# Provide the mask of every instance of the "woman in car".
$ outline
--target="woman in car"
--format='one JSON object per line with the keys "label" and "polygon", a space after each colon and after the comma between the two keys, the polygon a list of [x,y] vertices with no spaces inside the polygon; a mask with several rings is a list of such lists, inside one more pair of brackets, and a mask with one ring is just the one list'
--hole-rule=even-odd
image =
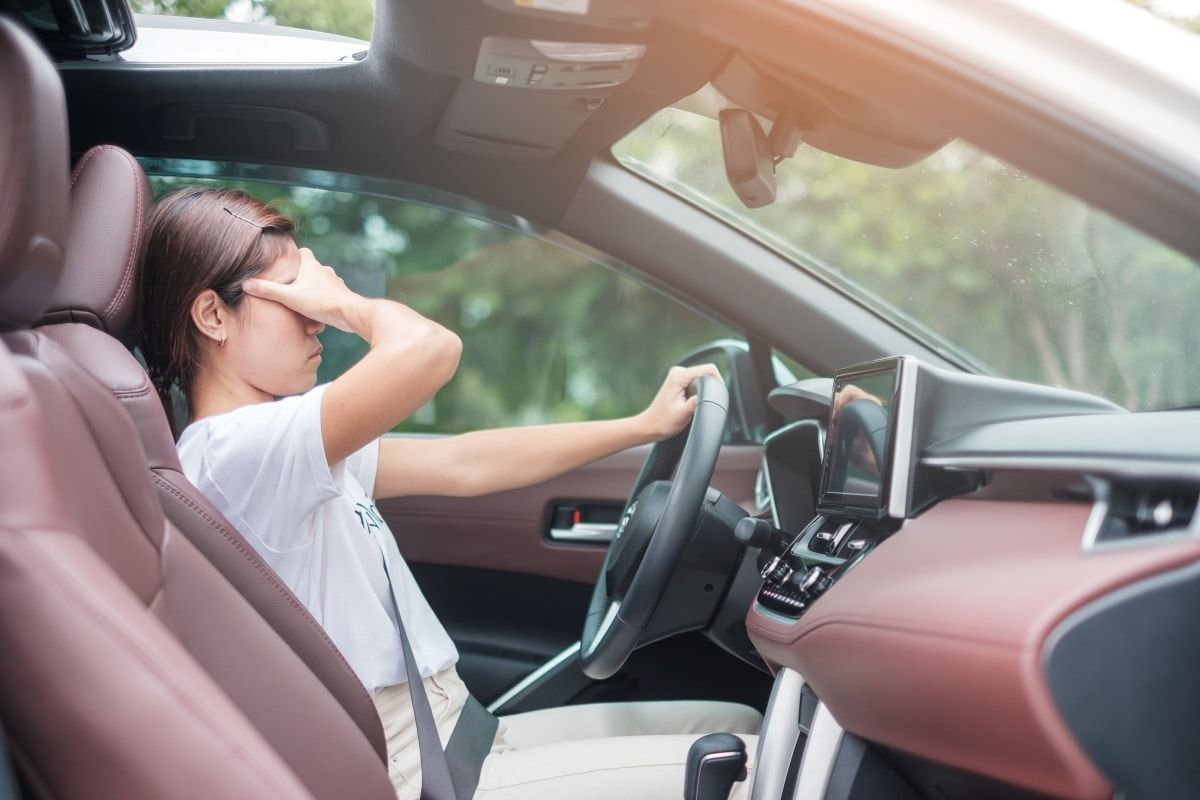
{"label": "woman in car", "polygon": [[[183,470],[271,565],[329,634],[374,698],[387,736],[391,777],[400,798],[417,797],[421,781],[417,736],[395,611],[398,607],[443,743],[453,730],[468,694],[455,669],[458,651],[424,598],[373,500],[402,495],[478,495],[535,484],[620,450],[673,436],[687,425],[696,403],[684,393],[696,376],[718,374],[713,366],[671,370],[651,404],[637,416],[616,420],[484,431],[440,439],[381,438],[427,401],[455,374],[462,343],[454,333],[397,302],[360,296],[294,241],[293,221],[243,192],[192,187],[163,196],[151,216],[141,276],[138,328],[147,366],[172,420],[171,389],[177,385],[187,400],[187,424],[177,440]],[[729,703],[683,702],[575,706],[506,717],[480,774],[479,797],[679,797],[688,745],[701,733],[738,732],[752,747],[761,716],[751,708]],[[328,324],[360,336],[370,345],[366,356],[331,383],[315,386],[322,348],[316,337]]]}

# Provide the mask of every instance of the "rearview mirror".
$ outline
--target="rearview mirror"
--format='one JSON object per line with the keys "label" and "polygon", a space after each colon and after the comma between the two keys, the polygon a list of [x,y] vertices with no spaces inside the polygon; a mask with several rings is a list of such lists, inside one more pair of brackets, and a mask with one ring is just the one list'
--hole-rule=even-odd
{"label": "rearview mirror", "polygon": [[776,189],[775,162],[773,152],[758,120],[751,111],[741,108],[729,108],[721,111],[719,116],[724,162],[729,183],[741,201],[749,208],[756,208],[768,205],[774,201]]}

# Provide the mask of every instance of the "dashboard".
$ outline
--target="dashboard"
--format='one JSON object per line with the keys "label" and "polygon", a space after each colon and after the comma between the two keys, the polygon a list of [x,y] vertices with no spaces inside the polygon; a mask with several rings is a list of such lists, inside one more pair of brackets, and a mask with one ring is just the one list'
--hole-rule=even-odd
{"label": "dashboard", "polygon": [[1200,411],[1129,413],[1103,399],[1072,391],[941,370],[907,356],[847,367],[831,379],[803,381],[773,391],[770,403],[788,420],[765,441],[763,471],[772,517],[739,522],[738,538],[755,549],[761,579],[745,620],[750,643],[777,676],[757,756],[752,800],[795,798],[1194,798],[1200,790],[1200,692],[1194,687],[1200,664],[1200,513]]}

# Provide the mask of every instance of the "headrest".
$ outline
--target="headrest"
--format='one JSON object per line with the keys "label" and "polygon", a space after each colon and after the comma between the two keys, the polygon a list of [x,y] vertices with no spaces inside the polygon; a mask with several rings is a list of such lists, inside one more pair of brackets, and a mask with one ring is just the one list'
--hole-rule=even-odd
{"label": "headrest", "polygon": [[64,253],[67,222],[68,158],[66,111],[63,88],[54,67],[31,36],[9,18],[0,16],[0,331],[26,327],[39,318],[59,278]]}
{"label": "headrest", "polygon": [[130,154],[115,146],[102,145],[91,148],[78,162],[72,178],[70,198],[70,225],[62,275],[40,324],[67,322],[84,322],[120,338],[132,315],[136,291],[136,273],[151,200],[150,190],[143,170]]}
{"label": "headrest", "polygon": [[146,465],[152,469],[166,469],[181,470],[173,436],[159,397],[145,370],[132,354],[115,338],[90,327],[72,324],[42,326],[35,333],[54,342],[86,372],[120,401],[132,419],[146,455]]}

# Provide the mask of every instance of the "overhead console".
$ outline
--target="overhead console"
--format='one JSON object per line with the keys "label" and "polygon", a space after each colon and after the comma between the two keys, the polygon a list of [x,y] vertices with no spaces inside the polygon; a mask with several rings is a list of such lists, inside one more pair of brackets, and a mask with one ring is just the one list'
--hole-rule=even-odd
{"label": "overhead console", "polygon": [[459,83],[435,134],[438,144],[449,149],[500,158],[521,160],[550,158],[603,103],[612,90],[630,79],[647,51],[644,44],[540,39],[488,36],[482,39],[475,65],[474,80]]}
{"label": "overhead console", "polygon": [[629,79],[645,51],[645,45],[564,42],[484,37],[476,67],[475,80],[488,84],[546,90],[578,90],[613,87]]}
{"label": "overhead console", "polygon": [[[472,76],[457,85],[434,135],[439,146],[449,150],[496,159],[522,161],[552,158],[594,116],[615,89],[630,81],[645,58],[651,19],[645,5],[632,0],[483,0],[494,11],[478,42]],[[461,62],[454,64],[455,73],[466,79]]]}

